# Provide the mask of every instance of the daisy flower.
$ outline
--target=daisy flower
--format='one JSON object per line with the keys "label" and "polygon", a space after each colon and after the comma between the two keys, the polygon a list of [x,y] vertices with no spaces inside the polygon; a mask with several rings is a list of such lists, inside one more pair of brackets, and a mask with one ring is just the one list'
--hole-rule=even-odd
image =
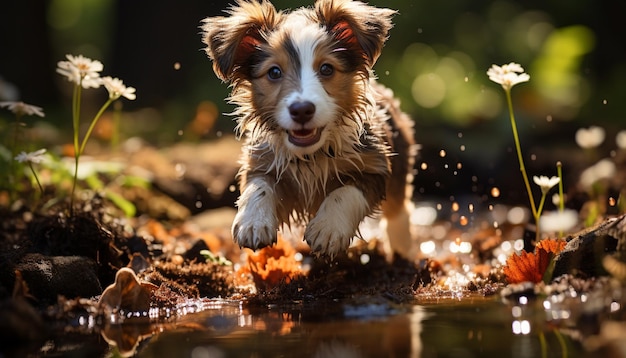
{"label": "daisy flower", "polygon": [[44,156],[46,152],[45,148],[36,151],[27,153],[23,151],[16,156],[15,159],[16,160],[21,163],[33,163],[38,164],[42,162],[45,158]]}
{"label": "daisy flower", "polygon": [[626,130],[622,130],[618,132],[616,136],[616,142],[617,146],[621,149],[626,149]]}
{"label": "daisy flower", "polygon": [[44,113],[42,108],[32,105],[27,104],[23,102],[0,102],[0,107],[4,107],[11,111],[18,116],[25,115],[36,115],[44,118]]}
{"label": "daisy flower", "polygon": [[507,92],[515,85],[520,83],[529,81],[530,77],[528,74],[524,73],[524,69],[517,63],[512,62],[501,66],[494,65],[486,72],[490,80],[501,85]]}
{"label": "daisy flower", "polygon": [[108,76],[102,78],[102,83],[105,87],[109,93],[110,100],[115,100],[122,96],[130,100],[135,100],[136,98],[135,93],[136,89],[132,87],[126,87],[123,83],[123,81],[117,78],[113,78]]}
{"label": "daisy flower", "polygon": [[540,219],[540,224],[542,229],[547,232],[565,232],[570,230],[574,228],[578,223],[579,219],[577,211],[568,209],[569,210],[546,212]]}
{"label": "daisy flower", "polygon": [[66,57],[69,61],[59,61],[57,71],[60,74],[65,76],[70,81],[78,85],[80,84],[84,88],[99,88],[101,84],[99,73],[103,70],[103,64],[99,61],[90,59],[81,55],[75,56],[67,54]]}
{"label": "daisy flower", "polygon": [[600,145],[601,145],[605,138],[605,131],[602,127],[596,126],[591,126],[588,128],[581,128],[576,131],[575,138],[576,142],[581,148],[586,149],[598,147]]}
{"label": "daisy flower", "polygon": [[533,176],[533,181],[541,188],[542,192],[543,193],[547,193],[549,190],[560,182],[560,180],[558,177],[554,176],[550,178],[546,176]]}

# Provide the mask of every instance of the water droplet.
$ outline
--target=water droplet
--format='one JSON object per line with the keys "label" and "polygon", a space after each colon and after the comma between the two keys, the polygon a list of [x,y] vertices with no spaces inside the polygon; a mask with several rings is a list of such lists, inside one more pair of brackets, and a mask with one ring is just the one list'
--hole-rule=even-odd
{"label": "water droplet", "polygon": [[436,205],[436,209],[438,210],[442,210],[442,205],[443,204],[439,203],[437,204]]}
{"label": "water droplet", "polygon": [[535,161],[537,158],[536,154],[531,154],[530,158],[531,158],[532,161]]}
{"label": "water droplet", "polygon": [[607,103],[608,105],[608,100],[605,99],[601,102],[606,105]]}
{"label": "water droplet", "polygon": [[179,129],[177,133],[179,136],[182,136],[184,132],[182,129]]}
{"label": "water droplet", "polygon": [[461,145],[460,148],[461,151],[465,151],[466,148],[465,145]]}
{"label": "water droplet", "polygon": [[420,167],[422,170],[426,170],[428,168],[428,164],[426,162],[422,162]]}
{"label": "water droplet", "polygon": [[495,187],[493,187],[490,192],[491,196],[495,198],[499,197],[500,196],[500,192],[499,188]]}
{"label": "water droplet", "polygon": [[466,226],[467,225],[469,221],[467,217],[465,216],[461,216],[459,220],[459,222],[462,226]]}
{"label": "water droplet", "polygon": [[446,164],[444,164],[444,168],[447,169],[449,168],[449,166],[446,162]]}
{"label": "water droplet", "polygon": [[176,163],[174,168],[175,168],[176,175],[179,179],[183,177],[186,171],[186,167],[184,164],[180,163]]}
{"label": "water droplet", "polygon": [[461,132],[460,132],[457,134],[458,138],[462,138],[463,137],[463,133]]}
{"label": "water droplet", "polygon": [[609,197],[608,201],[610,206],[615,206],[616,204],[616,199],[612,197]]}
{"label": "water droplet", "polygon": [[180,62],[175,62],[174,64],[174,68],[175,70],[179,70],[181,67],[181,66]]}
{"label": "water droplet", "polygon": [[446,151],[442,149],[439,153],[440,157],[442,157],[442,158],[446,156]]}
{"label": "water droplet", "polygon": [[236,186],[234,185],[230,185],[228,189],[229,189],[230,192],[235,192],[236,190]]}
{"label": "water droplet", "polygon": [[453,202],[451,208],[453,209],[451,210],[455,212],[459,210],[459,204],[457,202]]}
{"label": "water droplet", "polygon": [[466,82],[470,81],[469,80],[469,79],[466,75],[464,78],[465,83]]}
{"label": "water droplet", "polygon": [[470,203],[468,206],[469,212],[472,213],[474,212],[474,205]]}
{"label": "water droplet", "polygon": [[548,122],[552,122],[553,118],[551,115],[547,115],[546,117],[546,121]]}
{"label": "water droplet", "polygon": [[196,201],[195,203],[195,207],[199,209],[202,208],[203,205],[201,201]]}
{"label": "water droplet", "polygon": [[456,168],[460,170],[461,168],[462,170],[462,163],[460,162],[458,162],[456,166]]}

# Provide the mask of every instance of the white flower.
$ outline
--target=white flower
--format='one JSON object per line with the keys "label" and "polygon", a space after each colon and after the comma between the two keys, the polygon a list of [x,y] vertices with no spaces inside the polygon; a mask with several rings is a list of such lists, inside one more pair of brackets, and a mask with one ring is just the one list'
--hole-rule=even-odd
{"label": "white flower", "polygon": [[0,102],[0,107],[4,107],[11,111],[15,114],[19,116],[20,115],[36,115],[44,118],[43,108],[27,104],[23,102]]}
{"label": "white flower", "polygon": [[570,230],[576,226],[579,221],[578,214],[575,210],[569,210],[545,212],[540,218],[539,225],[542,231],[549,232],[565,232]]}
{"label": "white flower", "polygon": [[496,83],[501,84],[503,88],[507,91],[511,89],[516,84],[529,81],[530,77],[528,74],[524,73],[524,69],[517,63],[512,62],[502,66],[498,66],[494,64],[487,72],[490,80]]}
{"label": "white flower", "polygon": [[617,146],[621,149],[626,149],[626,130],[622,130],[618,132],[616,136],[616,142]]}
{"label": "white flower", "polygon": [[604,141],[605,137],[605,131],[602,127],[596,126],[591,126],[588,128],[581,128],[576,131],[575,138],[576,142],[580,147],[585,149],[598,147]]}
{"label": "white flower", "polygon": [[549,190],[560,182],[560,178],[554,176],[550,178],[546,176],[533,176],[533,179],[534,183],[541,187],[542,193],[547,193]]}
{"label": "white flower", "polygon": [[28,162],[37,164],[42,162],[45,158],[44,156],[46,152],[45,148],[38,150],[34,152],[27,153],[23,151],[16,156],[15,158],[18,162],[23,163]]}
{"label": "white flower", "polygon": [[101,84],[99,71],[100,73],[103,69],[103,65],[100,61],[92,60],[81,55],[73,56],[68,54],[67,57],[68,61],[59,61],[57,71],[60,74],[66,76],[68,80],[77,84],[81,84],[83,88],[99,88]]}
{"label": "white flower", "polygon": [[122,96],[130,100],[134,100],[136,97],[135,93],[136,89],[132,87],[126,87],[123,83],[123,81],[117,78],[113,78],[108,76],[102,78],[102,82],[105,87],[109,93],[110,99],[115,100]]}
{"label": "white flower", "polygon": [[[559,206],[561,201],[561,197],[559,193],[554,193],[552,197],[552,202],[555,206]],[[565,194],[563,194],[563,200],[566,201],[567,199],[567,195]]]}
{"label": "white flower", "polygon": [[586,169],[581,173],[580,177],[579,182],[583,188],[589,188],[596,182],[600,180],[609,178],[613,177],[616,171],[616,166],[614,162],[609,159],[603,159],[594,165]]}

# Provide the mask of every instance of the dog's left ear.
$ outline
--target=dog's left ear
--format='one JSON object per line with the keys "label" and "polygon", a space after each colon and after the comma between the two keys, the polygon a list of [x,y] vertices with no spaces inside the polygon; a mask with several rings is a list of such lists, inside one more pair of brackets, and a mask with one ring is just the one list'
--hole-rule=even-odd
{"label": "dog's left ear", "polygon": [[359,1],[345,0],[318,0],[315,5],[316,12],[319,20],[337,41],[346,49],[360,51],[367,66],[371,68],[377,60],[388,37],[389,30],[393,27],[391,19],[397,12],[393,10],[371,6]]}
{"label": "dog's left ear", "polygon": [[268,0],[237,0],[236,5],[229,7],[228,16],[209,17],[202,21],[202,39],[206,46],[206,53],[213,62],[214,71],[218,77],[224,81],[231,82],[239,78],[248,78],[255,59],[260,52],[260,47],[266,43],[266,35],[276,27],[280,20],[280,14]]}

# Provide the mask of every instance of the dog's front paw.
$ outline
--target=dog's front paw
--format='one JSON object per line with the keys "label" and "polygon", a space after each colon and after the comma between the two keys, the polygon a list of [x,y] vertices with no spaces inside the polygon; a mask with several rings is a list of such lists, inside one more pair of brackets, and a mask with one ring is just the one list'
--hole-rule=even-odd
{"label": "dog's front paw", "polygon": [[240,247],[247,247],[255,250],[275,243],[277,239],[278,221],[275,210],[274,196],[270,186],[264,180],[257,178],[248,183],[242,193],[237,203],[239,209],[233,221],[232,232],[234,240]]}
{"label": "dog's front paw", "polygon": [[251,210],[244,208],[238,211],[233,223],[232,230],[234,241],[241,247],[246,247],[255,250],[274,244],[277,239],[277,233],[278,225],[272,211]]}
{"label": "dog's front paw", "polygon": [[333,257],[340,252],[345,251],[349,246],[352,239],[355,235],[359,224],[369,212],[369,206],[362,192],[358,188],[351,186],[346,186],[337,189],[331,193],[323,202],[317,214],[309,223],[305,231],[304,238],[314,252],[316,252]]}

